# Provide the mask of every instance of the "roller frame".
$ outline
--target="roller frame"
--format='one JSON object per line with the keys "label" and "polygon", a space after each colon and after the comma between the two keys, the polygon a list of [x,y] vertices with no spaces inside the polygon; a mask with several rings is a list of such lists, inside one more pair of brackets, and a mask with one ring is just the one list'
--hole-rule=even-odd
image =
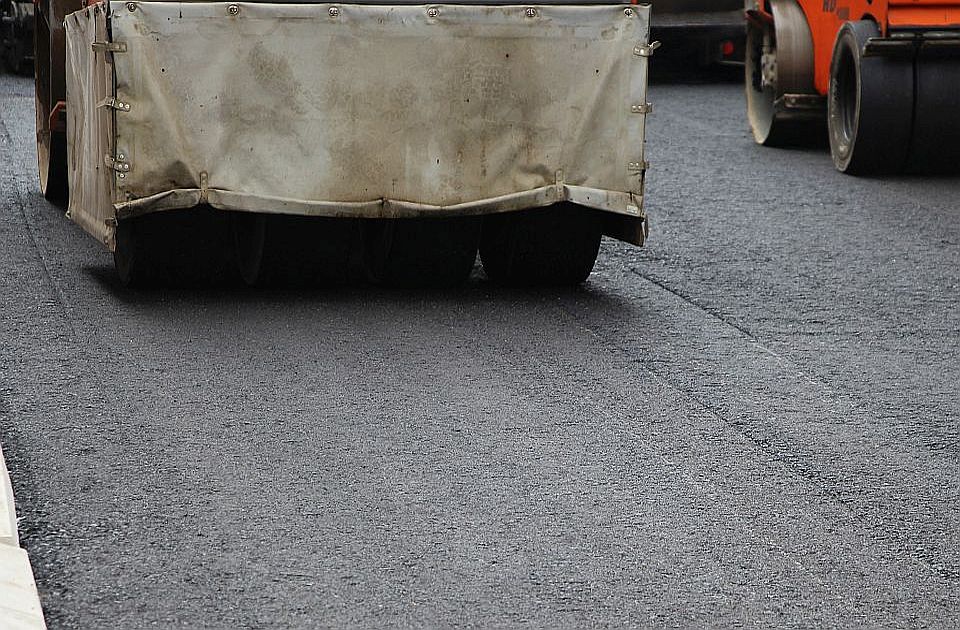
{"label": "roller frame", "polygon": [[904,169],[913,172],[953,172],[960,163],[960,123],[954,113],[960,109],[960,99],[955,86],[960,84],[960,0],[917,0],[913,3],[885,0],[745,0],[745,12],[749,28],[777,28],[777,12],[782,12],[784,3],[790,3],[802,12],[808,25],[812,44],[812,54],[808,62],[812,67],[812,85],[800,88],[781,86],[774,106],[778,119],[805,118],[826,120],[826,98],[829,92],[834,50],[840,29],[845,23],[869,20],[877,25],[878,35],[868,39],[863,48],[863,58],[883,57],[913,64],[913,79],[896,89],[915,91],[916,100],[910,113],[912,133]]}

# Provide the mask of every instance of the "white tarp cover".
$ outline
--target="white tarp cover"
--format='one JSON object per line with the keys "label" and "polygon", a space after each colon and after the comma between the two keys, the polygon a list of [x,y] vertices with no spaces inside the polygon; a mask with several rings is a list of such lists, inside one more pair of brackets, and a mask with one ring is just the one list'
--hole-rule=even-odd
{"label": "white tarp cover", "polygon": [[104,156],[113,154],[113,112],[103,103],[113,92],[113,73],[110,55],[93,51],[93,43],[107,41],[106,8],[102,5],[93,5],[67,16],[65,21],[66,43],[66,64],[67,122],[69,201],[68,215],[87,231],[112,249],[115,217],[113,179],[115,172],[105,164]]}
{"label": "white tarp cover", "polygon": [[641,214],[647,59],[636,50],[648,41],[649,9],[644,6],[418,6],[177,2],[112,2],[112,39],[127,48],[114,54],[116,99],[131,106],[115,112],[115,155],[124,154],[125,178],[114,177],[117,217],[204,203],[226,209],[338,216],[394,216],[493,212],[544,205],[565,199],[624,214]]}

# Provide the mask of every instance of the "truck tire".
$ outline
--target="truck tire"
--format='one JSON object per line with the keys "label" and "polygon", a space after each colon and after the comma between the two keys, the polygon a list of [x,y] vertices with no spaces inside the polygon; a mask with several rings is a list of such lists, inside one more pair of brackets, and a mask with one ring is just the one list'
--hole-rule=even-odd
{"label": "truck tire", "polygon": [[121,220],[117,226],[115,235],[114,266],[119,279],[122,286],[130,288],[141,288],[153,284],[157,278],[160,261],[156,260],[154,243],[150,241],[156,235],[152,233],[149,222],[144,222],[143,218]]}
{"label": "truck tire", "polygon": [[65,58],[62,27],[58,25],[59,39],[52,37],[44,7],[53,8],[47,3],[36,6],[34,12],[34,47],[35,97],[37,128],[37,148],[40,190],[46,199],[59,205],[65,205],[68,199],[67,144],[65,131],[51,127],[51,115],[61,98],[65,98],[64,75]]}
{"label": "truck tire", "polygon": [[831,66],[828,99],[828,123],[831,153],[835,166],[839,171],[853,175],[876,175],[901,172],[904,168],[909,153],[913,113],[914,73],[913,60],[878,56],[864,57],[863,51],[869,37],[880,37],[880,30],[873,21],[846,22],[841,28],[836,39]]}
{"label": "truck tire", "polygon": [[542,209],[534,209],[485,217],[480,247],[480,257],[487,276],[495,282],[511,285],[576,285],[585,281],[593,269],[599,250],[601,235],[600,227],[591,211],[567,202]]}
{"label": "truck tire", "polygon": [[231,217],[233,245],[240,275],[245,284],[256,287],[324,286],[342,284],[352,279],[352,258],[358,248],[359,238],[357,221],[352,219],[234,212]]}
{"label": "truck tire", "polygon": [[121,284],[126,287],[141,288],[155,286],[173,287],[234,286],[238,284],[227,217],[224,212],[204,206],[152,213],[137,217],[120,220],[116,228],[114,259],[115,268]]}
{"label": "truck tire", "polygon": [[368,219],[363,221],[363,236],[364,258],[369,280],[390,286],[408,288],[429,287],[438,288],[456,286],[467,279],[476,261],[481,228],[481,219],[477,217],[443,218]]}
{"label": "truck tire", "polygon": [[231,233],[234,249],[234,255],[241,280],[248,286],[262,286],[266,278],[263,262],[266,243],[266,228],[267,216],[261,213],[233,212],[230,217]]}

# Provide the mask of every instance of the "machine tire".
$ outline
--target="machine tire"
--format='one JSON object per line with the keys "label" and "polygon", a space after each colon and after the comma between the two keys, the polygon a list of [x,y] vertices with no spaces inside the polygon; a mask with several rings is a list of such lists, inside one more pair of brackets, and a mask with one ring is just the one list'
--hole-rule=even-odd
{"label": "machine tire", "polygon": [[120,220],[116,228],[114,259],[115,268],[122,286],[140,288],[152,286],[180,287],[231,286],[238,284],[231,232],[225,212],[205,206],[165,211]]}
{"label": "machine tire", "polygon": [[480,247],[480,255],[486,275],[493,281],[509,285],[550,285],[571,286],[584,282],[592,271],[598,254],[602,234],[599,223],[589,210],[569,203],[564,203],[541,209],[535,209],[489,216],[485,218]]}
{"label": "machine tire", "polygon": [[[745,55],[745,82],[748,118],[755,141],[761,145],[778,147],[787,146],[808,145],[823,137],[823,124],[819,117],[800,112],[780,111],[776,102],[785,94],[816,94],[813,84],[814,63],[812,35],[804,13],[795,0],[771,0],[771,8],[774,20],[771,28],[748,20]],[[762,55],[765,46],[772,46],[777,58],[777,82],[768,86],[763,84]]]}
{"label": "machine tire", "polygon": [[430,287],[437,288],[456,286],[467,279],[476,261],[482,223],[479,217],[368,219],[363,222],[364,255],[368,278],[372,281],[395,287],[414,288]]}
{"label": "machine tire", "polygon": [[266,241],[266,229],[267,217],[263,213],[233,212],[230,218],[231,233],[234,250],[234,256],[241,280],[248,286],[260,286],[265,276],[263,266]]}
{"label": "machine tire", "polygon": [[311,287],[343,284],[353,279],[353,257],[359,246],[359,228],[356,220],[339,218],[236,212],[231,217],[231,230],[235,256],[240,276],[245,284],[256,287]]}
{"label": "machine tire", "polygon": [[880,37],[880,30],[873,21],[846,22],[839,32],[835,43],[831,65],[828,98],[828,124],[831,154],[838,171],[853,175],[877,175],[901,172],[906,165],[912,132],[913,102],[913,60],[863,55],[864,46],[870,37]]}
{"label": "machine tire", "polygon": [[921,50],[916,60],[915,78],[916,84],[911,148],[907,169],[913,172],[928,174],[956,174],[960,169],[960,121],[958,117],[960,106],[960,57],[946,53],[939,53],[935,50],[927,51]]}
{"label": "machine tire", "polygon": [[148,227],[141,218],[120,221],[117,226],[115,237],[115,249],[113,254],[115,270],[122,286],[129,288],[142,288],[151,284],[156,280],[158,269],[158,262],[155,258]]}
{"label": "machine tire", "polygon": [[[34,12],[34,44],[35,96],[37,127],[37,150],[40,190],[46,199],[59,205],[65,205],[68,199],[67,148],[66,133],[52,131],[50,125],[50,115],[57,101],[54,77],[58,71],[62,73],[63,59],[54,59],[55,53],[46,16],[38,5]],[[56,66],[59,62],[61,67]]]}

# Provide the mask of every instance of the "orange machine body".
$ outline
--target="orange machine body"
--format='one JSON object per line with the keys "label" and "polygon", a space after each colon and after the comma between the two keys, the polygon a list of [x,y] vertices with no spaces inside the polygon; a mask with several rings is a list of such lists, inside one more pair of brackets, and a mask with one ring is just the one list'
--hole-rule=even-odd
{"label": "orange machine body", "polygon": [[844,22],[868,19],[876,21],[885,37],[898,30],[911,31],[923,31],[960,28],[960,0],[799,0],[799,4],[806,15],[814,43],[814,68],[815,88],[822,95],[826,95],[829,84],[830,66],[835,39]]}

